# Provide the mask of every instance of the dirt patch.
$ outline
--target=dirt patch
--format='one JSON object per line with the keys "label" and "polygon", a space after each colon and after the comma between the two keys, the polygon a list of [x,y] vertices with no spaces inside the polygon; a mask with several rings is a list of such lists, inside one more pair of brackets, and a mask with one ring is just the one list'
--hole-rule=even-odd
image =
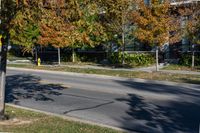
{"label": "dirt patch", "polygon": [[11,119],[2,121],[0,121],[0,125],[8,126],[13,125],[11,126],[16,125],[20,125],[29,124],[33,122],[33,121],[37,121],[35,120],[25,120],[17,118],[15,118]]}

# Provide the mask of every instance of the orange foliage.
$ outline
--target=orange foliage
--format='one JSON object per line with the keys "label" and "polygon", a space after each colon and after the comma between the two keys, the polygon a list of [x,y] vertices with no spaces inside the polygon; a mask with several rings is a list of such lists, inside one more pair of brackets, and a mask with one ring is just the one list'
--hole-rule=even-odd
{"label": "orange foliage", "polygon": [[[175,32],[177,27],[179,26],[179,21],[175,21],[175,17],[170,14],[170,4],[167,2],[159,3],[159,1],[154,0],[150,5],[146,5],[142,0],[136,0],[138,7],[135,11],[132,12],[132,21],[136,26],[137,28],[135,32],[134,31],[134,36],[140,40],[144,42],[146,42],[152,45],[155,45],[160,46],[167,42],[174,41],[178,40],[178,34],[171,36],[170,32]],[[173,22],[173,26],[172,24]]]}

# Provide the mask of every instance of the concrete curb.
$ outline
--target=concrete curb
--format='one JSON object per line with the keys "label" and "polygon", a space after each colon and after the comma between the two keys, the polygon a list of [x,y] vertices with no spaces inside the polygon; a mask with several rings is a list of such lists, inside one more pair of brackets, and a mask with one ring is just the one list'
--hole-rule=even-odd
{"label": "concrete curb", "polygon": [[21,68],[9,67],[6,69],[11,70],[15,70],[31,72],[37,72],[41,73],[56,74],[63,75],[76,76],[85,78],[87,77],[92,78],[107,79],[112,80],[129,81],[137,82],[142,83],[148,83],[164,85],[176,86],[180,86],[188,88],[194,87],[198,88],[199,87],[200,89],[200,85],[196,84],[182,83],[175,82],[169,81],[150,80],[146,79],[132,78],[119,77],[113,76],[104,75],[92,74],[79,73],[69,72],[53,71],[47,70],[33,69]]}
{"label": "concrete curb", "polygon": [[42,113],[48,115],[57,117],[67,120],[71,121],[78,122],[91,125],[96,126],[102,127],[104,128],[108,128],[119,131],[130,133],[137,133],[139,132],[131,131],[124,129],[116,127],[103,124],[90,121],[81,119],[74,117],[63,115],[52,113],[44,111],[39,110],[26,107],[21,106],[8,103],[5,104],[8,106],[9,106],[20,109],[31,111],[39,113]]}

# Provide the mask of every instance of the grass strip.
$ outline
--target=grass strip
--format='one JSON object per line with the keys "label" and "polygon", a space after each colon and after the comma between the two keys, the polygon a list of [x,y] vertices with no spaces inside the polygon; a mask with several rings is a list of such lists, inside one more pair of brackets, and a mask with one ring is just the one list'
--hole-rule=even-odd
{"label": "grass strip", "polygon": [[82,123],[78,122],[71,121],[54,116],[51,116],[44,114],[30,111],[16,108],[8,106],[6,106],[6,115],[10,116],[9,117],[9,120],[5,121],[0,121],[0,132],[5,132],[24,133],[120,133],[122,132],[118,131],[111,129]]}

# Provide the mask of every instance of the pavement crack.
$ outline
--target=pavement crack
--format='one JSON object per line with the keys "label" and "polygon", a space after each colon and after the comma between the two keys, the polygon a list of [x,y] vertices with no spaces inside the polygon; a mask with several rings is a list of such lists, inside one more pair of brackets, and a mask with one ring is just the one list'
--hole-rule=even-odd
{"label": "pavement crack", "polygon": [[67,114],[71,112],[79,111],[86,110],[93,109],[106,105],[114,103],[114,101],[110,101],[112,102],[108,102],[101,104],[90,107],[82,108],[74,109],[67,111],[66,111],[62,114]]}
{"label": "pavement crack", "polygon": [[92,100],[98,100],[105,101],[109,101],[111,100],[107,100],[98,98],[85,96],[81,95],[73,94],[66,93],[62,93],[62,95],[70,96],[71,97],[82,98]]}

